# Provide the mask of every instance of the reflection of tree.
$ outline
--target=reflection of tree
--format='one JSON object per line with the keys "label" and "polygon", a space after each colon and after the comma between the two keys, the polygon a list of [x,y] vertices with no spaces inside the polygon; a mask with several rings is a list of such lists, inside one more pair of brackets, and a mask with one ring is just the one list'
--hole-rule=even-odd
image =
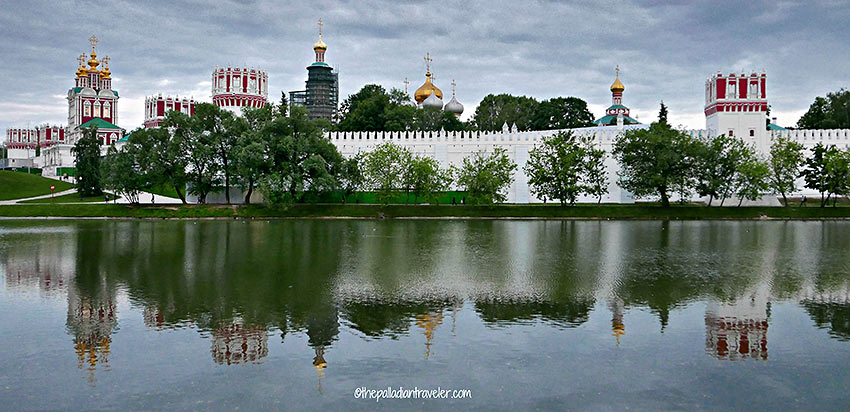
{"label": "reflection of tree", "polygon": [[505,301],[483,300],[475,302],[476,309],[483,321],[496,325],[507,325],[532,321],[538,319],[551,324],[569,328],[578,326],[586,322],[594,303],[593,298],[579,298],[574,300],[552,301]]}
{"label": "reflection of tree", "polygon": [[843,341],[850,341],[850,303],[846,302],[842,303],[811,300],[806,300],[800,302],[817,325],[822,328],[828,328],[831,336]]}

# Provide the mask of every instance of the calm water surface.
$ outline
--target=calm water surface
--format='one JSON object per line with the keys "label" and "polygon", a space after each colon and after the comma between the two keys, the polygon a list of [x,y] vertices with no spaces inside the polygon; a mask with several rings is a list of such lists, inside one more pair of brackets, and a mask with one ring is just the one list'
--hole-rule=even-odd
{"label": "calm water surface", "polygon": [[[0,401],[3,409],[190,409],[371,410],[376,409],[553,410],[786,409],[847,410],[850,403],[850,222],[365,221],[296,220],[292,221],[94,221],[0,222]],[[377,388],[470,389],[471,400],[355,400],[356,388]]]}

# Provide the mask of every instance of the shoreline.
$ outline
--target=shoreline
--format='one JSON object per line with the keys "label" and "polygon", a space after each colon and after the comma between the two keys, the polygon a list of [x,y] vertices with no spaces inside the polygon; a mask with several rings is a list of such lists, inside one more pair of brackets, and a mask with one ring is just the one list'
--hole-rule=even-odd
{"label": "shoreline", "polygon": [[25,207],[21,205],[0,205],[0,220],[201,220],[264,220],[287,219],[442,220],[696,220],[787,221],[850,220],[850,207],[825,208],[815,207],[708,207],[695,205],[673,206],[666,208],[654,205],[581,205],[573,206],[547,205],[491,205],[487,206],[417,205],[367,205],[299,204],[284,208],[272,208],[260,205],[239,206],[234,205],[163,205],[78,204],[30,204]]}

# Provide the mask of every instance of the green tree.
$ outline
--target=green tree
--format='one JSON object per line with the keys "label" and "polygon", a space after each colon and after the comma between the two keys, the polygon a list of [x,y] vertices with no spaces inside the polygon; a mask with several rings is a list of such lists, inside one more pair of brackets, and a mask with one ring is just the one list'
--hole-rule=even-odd
{"label": "green tree", "polygon": [[649,129],[629,129],[615,141],[613,155],[620,164],[619,181],[621,187],[632,192],[636,196],[656,195],[660,197],[662,206],[669,207],[669,196],[672,188],[685,181],[692,167],[692,139],[688,134],[675,129],[664,123],[652,123]]}
{"label": "green tree", "polygon": [[340,177],[340,185],[343,192],[343,202],[349,196],[353,194],[364,186],[366,179],[364,175],[363,168],[365,154],[358,154],[344,160]]}
{"label": "green tree", "polygon": [[782,195],[784,205],[788,207],[787,195],[796,191],[796,180],[800,173],[800,166],[804,163],[803,146],[799,143],[784,137],[779,137],[771,146],[768,164],[770,171],[768,179],[769,188],[773,193]]}
{"label": "green tree", "polygon": [[230,198],[231,177],[234,171],[234,149],[239,136],[245,133],[245,123],[234,117],[232,113],[213,104],[207,103],[201,103],[196,106],[192,120],[202,132],[202,138],[212,149],[216,159],[215,167],[224,179],[224,190],[227,203],[231,203]]}
{"label": "green tree", "polygon": [[827,168],[827,164],[832,152],[838,150],[833,146],[826,147],[820,141],[812,148],[810,157],[806,158],[805,163],[805,167],[801,174],[805,181],[806,187],[818,191],[821,196],[820,206],[825,207],[828,197],[824,197],[830,188],[829,175]]}
{"label": "green tree", "polygon": [[490,153],[478,152],[463,159],[463,164],[457,172],[457,184],[468,193],[470,204],[482,204],[503,203],[507,198],[506,192],[514,180],[513,176],[517,166],[508,156],[505,148],[496,148]]}
{"label": "green tree", "polygon": [[380,131],[385,130],[385,119],[384,115],[390,103],[390,96],[382,86],[372,84],[368,84],[359,91],[345,99],[341,105],[340,110],[341,119],[337,125],[337,129],[343,131]]}
{"label": "green tree", "polygon": [[833,207],[835,207],[839,196],[845,196],[850,194],[850,155],[847,151],[839,150],[833,146],[827,151],[825,171],[827,175],[827,189],[829,193],[826,203],[827,205],[831,195],[833,202]]}
{"label": "green tree", "polygon": [[188,118],[185,114],[175,111],[169,111],[161,127],[148,129],[140,128],[132,132],[123,150],[129,150],[129,148],[138,148],[142,171],[149,186],[158,185],[167,185],[173,187],[182,203],[186,204],[185,193],[188,180],[187,169],[187,163],[188,154],[183,151],[184,147],[180,139],[181,133],[172,133],[172,125],[182,124],[185,126]]}
{"label": "green tree", "polygon": [[843,129],[850,128],[850,91],[842,88],[840,91],[828,93],[826,97],[816,97],[809,109],[798,121],[797,127],[803,129]]}
{"label": "green tree", "polygon": [[419,200],[434,201],[438,198],[437,193],[447,190],[452,180],[451,170],[441,169],[438,162],[434,159],[426,156],[412,156],[406,168],[405,177],[405,187],[410,189],[414,196],[414,203],[418,203]]}
{"label": "green tree", "polygon": [[289,104],[286,92],[282,91],[281,92],[281,97],[279,105],[277,107],[277,111],[279,116],[286,117],[288,114],[289,108]]}
{"label": "green tree", "polygon": [[753,201],[758,199],[770,189],[769,178],[771,171],[768,163],[758,158],[753,151],[748,151],[744,159],[738,164],[735,179],[736,193],[739,198],[738,206],[740,207],[744,199]]}
{"label": "green tree", "polygon": [[268,151],[269,171],[261,177],[259,186],[270,204],[277,205],[288,205],[295,202],[315,199],[321,193],[337,189],[339,185],[338,177],[341,172],[344,160],[334,145],[323,136],[319,123],[309,119],[306,109],[302,107],[293,107],[289,117],[279,117],[270,122],[264,133],[268,133]]}
{"label": "green tree", "polygon": [[668,108],[667,107],[662,100],[660,103],[660,108],[658,118],[658,122],[661,123],[667,123],[668,112]]}
{"label": "green tree", "polygon": [[543,137],[541,143],[529,151],[529,158],[524,169],[528,177],[528,181],[532,193],[539,198],[558,199],[562,205],[574,205],[577,198],[584,190],[582,178],[586,154],[586,148],[571,131],[563,131],[553,135]]}
{"label": "green tree", "polygon": [[378,202],[385,204],[405,185],[406,175],[413,156],[408,149],[391,142],[387,142],[379,145],[365,156],[363,164],[363,170],[368,187],[376,192],[376,198]]}
{"label": "green tree", "polygon": [[582,168],[584,172],[583,181],[584,179],[583,191],[586,195],[597,197],[597,204],[601,203],[602,198],[608,191],[609,180],[608,171],[605,162],[607,155],[605,150],[598,147],[593,144],[592,140],[587,139],[582,142],[585,148],[585,156]]}
{"label": "green tree", "polygon": [[542,101],[537,106],[533,118],[531,128],[534,130],[547,130],[577,128],[593,126],[594,117],[589,110],[585,101],[576,97],[558,97]]}
{"label": "green tree", "polygon": [[[173,111],[167,115],[165,124],[173,133],[172,138],[178,151],[185,156],[185,164],[186,176],[189,186],[188,192],[196,196],[199,203],[206,203],[207,195],[221,185],[220,176],[214,144],[211,133],[207,130],[194,118],[178,112]],[[175,160],[176,165],[184,160]]]}
{"label": "green tree", "polygon": [[524,96],[514,96],[506,94],[495,95],[491,94],[486,96],[479,104],[476,109],[472,118],[472,123],[477,130],[488,131],[500,131],[506,122],[509,126],[515,124],[519,130],[530,130],[534,128],[534,119],[539,103],[535,99]]}
{"label": "green tree", "polygon": [[105,188],[135,204],[139,203],[139,193],[148,186],[148,178],[144,170],[144,157],[140,146],[128,144],[120,151],[111,145],[101,163],[101,172],[104,188]]}
{"label": "green tree", "polygon": [[100,144],[98,140],[96,127],[90,127],[83,130],[83,134],[75,144],[71,151],[75,158],[76,177],[77,189],[80,194],[81,199],[86,196],[96,196],[102,193],[101,179],[100,154]]}
{"label": "green tree", "polygon": [[709,196],[709,208],[714,198],[720,198],[722,206],[728,196],[735,192],[735,177],[738,167],[744,158],[752,155],[752,150],[739,138],[722,135],[718,136],[694,140],[693,151],[693,168],[695,188],[699,196]]}

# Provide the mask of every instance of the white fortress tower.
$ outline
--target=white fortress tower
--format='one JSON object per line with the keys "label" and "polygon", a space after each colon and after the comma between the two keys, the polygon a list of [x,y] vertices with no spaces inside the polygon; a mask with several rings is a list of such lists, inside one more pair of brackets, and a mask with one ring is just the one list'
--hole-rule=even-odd
{"label": "white fortress tower", "polygon": [[731,73],[725,75],[719,72],[705,80],[705,104],[706,126],[710,135],[724,135],[742,138],[746,142],[751,143],[758,150],[765,154],[769,149],[769,135],[766,129],[766,119],[768,106],[766,94],[766,73],[737,74]]}
{"label": "white fortress tower", "polygon": [[243,107],[259,108],[266,106],[268,94],[268,74],[265,70],[234,67],[216,67],[212,74],[212,100],[215,105],[240,115]]}

